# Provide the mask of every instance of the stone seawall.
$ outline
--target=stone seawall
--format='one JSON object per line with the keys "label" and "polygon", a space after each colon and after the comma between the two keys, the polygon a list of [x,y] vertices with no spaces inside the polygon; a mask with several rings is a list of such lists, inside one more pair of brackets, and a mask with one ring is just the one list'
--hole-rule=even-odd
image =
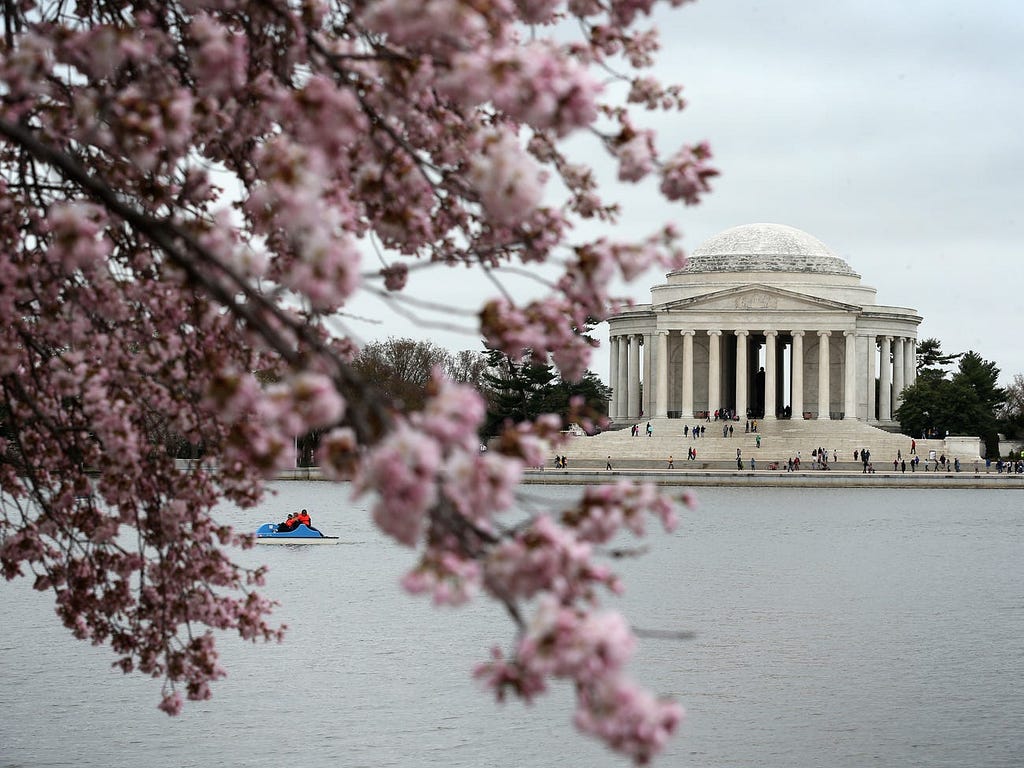
{"label": "stone seawall", "polygon": [[636,470],[627,468],[622,470],[528,470],[522,482],[527,485],[578,485],[608,483],[623,479],[650,482],[660,486],[683,487],[731,486],[742,487],[886,488],[927,489],[1024,489],[1024,475],[964,472],[926,472],[906,473],[880,472],[869,474],[858,472],[807,470],[796,472],[761,470],[712,469],[700,470]]}
{"label": "stone seawall", "polygon": [[[894,473],[889,471],[864,474],[858,471],[828,470],[803,470],[796,472],[766,470],[744,470],[704,467],[679,469],[622,468],[610,471],[602,469],[533,469],[525,471],[522,483],[526,485],[582,485],[608,483],[626,479],[650,482],[660,486],[684,487],[733,486],[765,487],[868,488],[896,488],[919,489],[929,488],[1024,489],[1024,476],[983,471]],[[325,479],[317,467],[286,470],[279,473],[276,480],[320,481]]]}

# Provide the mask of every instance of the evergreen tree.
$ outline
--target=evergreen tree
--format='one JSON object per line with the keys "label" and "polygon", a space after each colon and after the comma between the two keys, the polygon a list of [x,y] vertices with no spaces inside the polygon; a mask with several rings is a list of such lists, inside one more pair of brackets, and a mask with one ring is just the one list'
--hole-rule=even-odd
{"label": "evergreen tree", "polygon": [[529,353],[515,360],[498,351],[492,350],[487,353],[489,369],[482,377],[488,404],[488,411],[485,427],[485,435],[496,435],[507,421],[515,423],[547,413],[555,413],[567,420],[573,410],[573,399],[582,398],[581,413],[591,420],[606,416],[611,390],[589,369],[577,382],[560,378],[552,365],[533,361]]}
{"label": "evergreen tree", "polygon": [[[977,435],[983,439],[989,456],[998,454],[997,409],[1005,398],[1005,392],[996,385],[999,371],[993,362],[986,361],[973,351],[954,355],[943,355],[937,341],[929,339],[919,347],[925,349],[924,366],[919,362],[919,377],[915,383],[902,392],[902,403],[895,414],[904,432],[915,436],[933,433],[939,436],[952,435]],[[940,367],[956,359],[960,361],[958,369],[952,376]]]}
{"label": "evergreen tree", "polygon": [[967,434],[978,434],[985,442],[987,455],[998,455],[998,411],[1000,406],[1006,399],[1006,392],[996,385],[1000,371],[993,362],[987,361],[975,352],[969,351],[960,358],[959,369],[953,377],[953,384],[970,390],[974,395],[964,405],[964,410],[961,415],[963,424],[970,430]]}
{"label": "evergreen tree", "polygon": [[941,349],[941,344],[939,340],[934,338],[927,338],[920,341],[917,346],[916,365],[918,376],[925,375],[932,375],[937,372],[942,373],[960,357],[963,353],[951,354],[944,354]]}
{"label": "evergreen tree", "polygon": [[488,411],[484,427],[486,435],[493,435],[500,431],[502,424],[507,421],[518,422],[533,418],[546,411],[544,405],[546,390],[557,377],[552,366],[531,361],[528,355],[518,359],[514,359],[497,350],[490,350],[487,354],[489,368],[482,378],[488,389]]}

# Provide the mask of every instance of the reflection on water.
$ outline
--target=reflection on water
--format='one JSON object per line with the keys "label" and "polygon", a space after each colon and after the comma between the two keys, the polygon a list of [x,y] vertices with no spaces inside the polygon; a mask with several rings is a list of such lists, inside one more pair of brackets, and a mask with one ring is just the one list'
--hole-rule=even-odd
{"label": "reflection on water", "polygon": [[[661,764],[676,766],[1018,766],[1024,763],[1024,640],[1024,525],[1017,492],[971,491],[707,489],[674,536],[655,535],[644,558],[614,562],[626,578],[627,594],[620,602],[637,627],[695,632],[693,640],[644,639],[632,667],[638,679],[685,704],[689,718]],[[322,483],[282,483],[258,513],[224,509],[224,518],[247,530],[306,506],[319,528],[344,540],[338,547],[259,547],[238,557],[271,565],[267,593],[282,602],[276,616],[291,627],[284,645],[249,645],[228,638],[220,644],[230,676],[216,685],[212,701],[188,704],[182,717],[171,720],[156,710],[160,682],[111,671],[111,652],[72,640],[59,626],[47,597],[32,592],[24,581],[5,585],[0,652],[0,766],[360,766],[616,766],[626,764],[571,730],[571,693],[561,688],[531,707],[496,704],[471,681],[470,670],[495,643],[506,644],[511,631],[499,608],[483,603],[444,611],[402,594],[396,582],[413,561],[412,552],[383,541],[368,521],[366,500],[349,501],[343,487]],[[545,488],[544,497],[570,497],[574,488]]]}

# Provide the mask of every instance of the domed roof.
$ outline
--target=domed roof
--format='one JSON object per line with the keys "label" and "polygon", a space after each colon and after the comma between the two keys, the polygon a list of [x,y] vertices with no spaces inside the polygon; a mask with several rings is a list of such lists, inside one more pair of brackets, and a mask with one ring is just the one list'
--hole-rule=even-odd
{"label": "domed roof", "polygon": [[729,272],[786,272],[826,274],[860,277],[844,260],[834,254],[818,239],[796,228],[777,224],[758,223],[734,227],[719,233],[706,240],[690,255],[688,265],[681,272],[688,273]]}

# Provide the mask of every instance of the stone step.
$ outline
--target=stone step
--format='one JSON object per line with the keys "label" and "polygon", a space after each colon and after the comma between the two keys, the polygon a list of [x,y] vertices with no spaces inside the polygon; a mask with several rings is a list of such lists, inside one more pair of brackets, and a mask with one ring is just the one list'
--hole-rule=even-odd
{"label": "stone step", "polygon": [[[722,437],[722,426],[728,422],[669,419],[651,419],[652,437],[646,436],[646,421],[639,422],[640,434],[634,438],[629,429],[613,429],[597,435],[571,437],[559,451],[571,461],[604,462],[609,457],[665,464],[670,454],[678,464],[686,461],[687,450],[694,446],[701,462],[730,462],[734,467],[737,447],[746,460],[753,456],[759,461],[784,461],[799,455],[803,465],[811,463],[811,450],[821,446],[827,451],[830,463],[837,454],[840,462],[854,463],[853,452],[868,448],[874,466],[891,465],[898,453],[903,460],[910,457],[911,440],[909,436],[886,431],[858,421],[777,420],[757,423],[758,433],[743,432],[744,422],[731,422],[734,431],[731,437]],[[934,450],[936,456],[945,455],[951,462],[954,458],[972,462],[979,459],[977,455],[964,449],[961,443],[950,443],[942,439],[916,439],[917,452],[923,463]],[[695,424],[705,427],[704,436],[697,438],[683,435],[682,427]],[[757,435],[762,439],[757,447]]]}

